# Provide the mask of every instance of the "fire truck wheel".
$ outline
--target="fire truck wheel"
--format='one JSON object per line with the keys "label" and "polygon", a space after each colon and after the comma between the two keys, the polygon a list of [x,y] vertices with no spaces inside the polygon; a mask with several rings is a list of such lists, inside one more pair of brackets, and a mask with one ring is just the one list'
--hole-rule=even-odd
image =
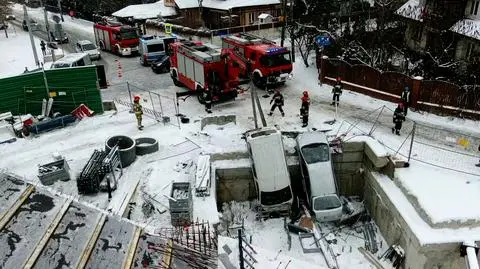
{"label": "fire truck wheel", "polygon": [[197,92],[197,98],[200,104],[205,104],[205,100],[203,94],[204,91],[203,90],[201,87],[197,87],[196,94]]}

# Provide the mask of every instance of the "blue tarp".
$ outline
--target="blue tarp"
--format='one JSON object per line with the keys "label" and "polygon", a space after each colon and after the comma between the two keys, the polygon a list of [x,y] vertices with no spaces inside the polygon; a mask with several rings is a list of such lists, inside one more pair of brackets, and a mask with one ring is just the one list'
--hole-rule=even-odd
{"label": "blue tarp", "polygon": [[62,127],[62,128],[69,124],[73,123],[76,121],[76,117],[75,117],[71,115],[67,115],[65,116],[61,116],[50,120],[42,121],[36,124],[29,126],[29,131],[32,133],[37,134],[55,129],[56,128]]}

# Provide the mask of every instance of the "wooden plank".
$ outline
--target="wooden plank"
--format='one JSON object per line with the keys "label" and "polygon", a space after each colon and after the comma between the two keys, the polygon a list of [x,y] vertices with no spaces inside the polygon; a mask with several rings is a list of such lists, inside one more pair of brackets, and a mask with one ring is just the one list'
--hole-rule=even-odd
{"label": "wooden plank", "polygon": [[78,264],[76,268],[81,269],[85,268],[86,265],[95,246],[97,240],[104,225],[106,221],[106,215],[102,214],[90,238]]}
{"label": "wooden plank", "polygon": [[126,222],[115,217],[108,216],[98,238],[95,246],[85,267],[86,268],[121,268],[124,263],[127,256],[127,252],[129,249],[130,242],[134,234],[135,226],[128,222]]}
{"label": "wooden plank", "polygon": [[66,200],[56,196],[50,196],[37,190],[25,200],[25,201],[17,210],[12,218],[0,232],[0,268],[20,268],[31,255],[35,249],[36,245],[40,242],[47,229],[52,222]]}
{"label": "wooden plank", "polygon": [[95,229],[101,213],[96,210],[76,202],[72,202],[62,219],[34,264],[34,269],[53,268],[76,268],[89,241],[91,235]]}
{"label": "wooden plank", "polygon": [[53,233],[63,217],[67,211],[72,201],[72,199],[68,199],[63,205],[50,224],[39,243],[37,245],[35,249],[32,254],[26,262],[24,266],[24,269],[28,269],[32,268],[35,262],[44,248],[48,241],[50,237]]}
{"label": "wooden plank", "polygon": [[22,180],[8,174],[0,173],[0,221],[8,211],[15,203],[20,197],[25,190],[29,185]]}
{"label": "wooden plank", "polygon": [[34,190],[34,189],[33,185],[29,185],[23,192],[13,205],[0,217],[0,230],[2,230],[5,226],[7,224],[18,209],[25,201],[30,195]]}
{"label": "wooden plank", "polygon": [[164,255],[163,256],[163,260],[162,258],[163,263],[162,263],[166,268],[170,268],[172,259],[172,255],[173,241],[170,239],[169,239],[167,244],[167,248]]}
{"label": "wooden plank", "polygon": [[125,269],[130,269],[132,266],[139,239],[142,231],[142,229],[138,227],[136,227],[133,237],[131,241],[130,246],[128,251],[127,256],[125,260],[125,263],[123,267]]}

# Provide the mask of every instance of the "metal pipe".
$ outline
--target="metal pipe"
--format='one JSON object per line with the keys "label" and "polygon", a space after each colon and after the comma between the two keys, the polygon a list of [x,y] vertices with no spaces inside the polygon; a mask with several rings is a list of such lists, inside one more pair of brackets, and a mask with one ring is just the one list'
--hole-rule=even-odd
{"label": "metal pipe", "polygon": [[408,158],[407,162],[409,163],[410,161],[413,145],[415,133],[416,127],[416,122],[414,122],[412,133],[412,135],[410,145],[409,151]]}
{"label": "metal pipe", "polygon": [[[24,13],[24,20],[26,21],[28,29],[30,39],[33,52],[36,66],[38,66],[40,65],[34,41],[32,30],[31,22],[28,16],[26,4],[23,5]],[[28,3],[28,1],[25,2]]]}

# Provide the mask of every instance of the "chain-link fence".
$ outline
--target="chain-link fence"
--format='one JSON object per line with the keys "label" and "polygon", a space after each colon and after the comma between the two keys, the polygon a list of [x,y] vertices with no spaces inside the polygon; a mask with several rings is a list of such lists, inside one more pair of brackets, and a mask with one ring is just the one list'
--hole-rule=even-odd
{"label": "chain-link fence", "polygon": [[109,89],[117,93],[115,98],[113,99],[115,103],[128,107],[133,110],[133,96],[140,96],[140,102],[142,106],[144,114],[145,115],[165,124],[170,124],[180,128],[180,124],[179,113],[176,98],[160,94],[150,90],[145,89],[128,82],[111,85]]}
{"label": "chain-link fence", "polygon": [[480,176],[480,172],[476,169],[475,164],[478,163],[479,158],[476,153],[480,142],[480,138],[471,134],[457,132],[447,127],[440,127],[423,123],[419,123],[407,118],[403,124],[399,136],[392,134],[393,122],[393,111],[386,106],[382,106],[365,114],[353,114],[349,116],[340,125],[337,135],[347,134],[347,138],[357,135],[367,135],[373,137],[388,149],[397,155],[401,156],[409,161],[413,160],[433,166],[450,170],[469,175]]}

